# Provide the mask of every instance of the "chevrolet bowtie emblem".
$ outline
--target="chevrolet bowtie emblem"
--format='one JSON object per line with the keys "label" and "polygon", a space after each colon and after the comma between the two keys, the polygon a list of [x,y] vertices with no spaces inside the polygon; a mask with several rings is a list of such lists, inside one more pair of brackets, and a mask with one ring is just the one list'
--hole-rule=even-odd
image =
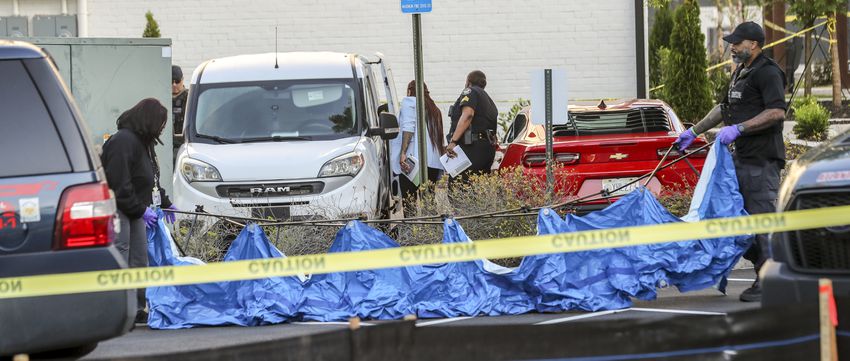
{"label": "chevrolet bowtie emblem", "polygon": [[624,159],[628,157],[628,154],[621,153],[618,153],[610,155],[609,159],[615,159],[620,160]]}

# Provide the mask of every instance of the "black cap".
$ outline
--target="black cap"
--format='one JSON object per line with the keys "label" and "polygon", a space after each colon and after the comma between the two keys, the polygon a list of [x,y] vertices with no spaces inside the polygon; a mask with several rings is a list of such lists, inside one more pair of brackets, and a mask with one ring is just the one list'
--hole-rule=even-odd
{"label": "black cap", "polygon": [[723,37],[723,40],[729,43],[734,44],[746,40],[757,41],[761,47],[764,45],[765,34],[761,26],[751,21],[750,21],[739,24],[732,33]]}
{"label": "black cap", "polygon": [[183,79],[183,74],[182,70],[179,66],[175,65],[172,65],[172,81],[182,81]]}

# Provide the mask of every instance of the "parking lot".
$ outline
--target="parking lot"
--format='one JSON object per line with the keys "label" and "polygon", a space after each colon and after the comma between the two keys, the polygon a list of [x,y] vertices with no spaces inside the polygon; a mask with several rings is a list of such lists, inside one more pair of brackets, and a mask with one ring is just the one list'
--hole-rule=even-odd
{"label": "parking lot", "polygon": [[[732,272],[729,279],[728,295],[724,295],[714,289],[683,294],[673,289],[663,289],[655,301],[637,301],[630,309],[594,312],[570,312],[555,314],[543,314],[535,313],[512,316],[488,317],[466,317],[442,319],[424,319],[416,321],[417,327],[489,326],[504,325],[546,325],[579,322],[603,322],[622,319],[657,320],[681,316],[724,317],[726,313],[757,309],[760,305],[752,303],[742,303],[737,300],[739,294],[751,284],[753,276],[751,269],[741,269]],[[345,322],[296,322],[286,324],[247,328],[239,327],[220,327],[177,330],[151,330],[144,326],[139,326],[127,335],[103,342],[83,360],[101,360],[163,356],[168,354],[210,350],[256,343],[296,339],[303,336],[323,333],[332,330],[347,329],[351,326]],[[358,322],[362,328],[393,321],[364,321]]]}

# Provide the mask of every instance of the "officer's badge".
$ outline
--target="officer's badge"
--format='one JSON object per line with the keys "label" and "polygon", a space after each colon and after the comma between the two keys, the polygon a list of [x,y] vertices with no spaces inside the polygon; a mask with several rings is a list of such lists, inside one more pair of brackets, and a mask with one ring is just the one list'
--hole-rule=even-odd
{"label": "officer's badge", "polygon": [[469,95],[471,92],[471,88],[467,88],[469,87],[465,88],[462,92],[461,95]]}
{"label": "officer's badge", "polygon": [[471,99],[467,96],[464,96],[461,100],[461,102],[467,102]]}

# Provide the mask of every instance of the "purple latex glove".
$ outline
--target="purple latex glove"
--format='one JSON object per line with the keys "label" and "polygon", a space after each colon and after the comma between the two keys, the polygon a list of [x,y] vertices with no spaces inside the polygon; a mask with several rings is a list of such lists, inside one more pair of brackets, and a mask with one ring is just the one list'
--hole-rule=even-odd
{"label": "purple latex glove", "polygon": [[153,227],[156,224],[158,217],[155,211],[149,207],[147,208],[146,208],[144,213],[142,217],[147,226]]}
{"label": "purple latex glove", "polygon": [[[164,217],[167,222],[172,224],[175,222],[176,218],[176,214],[173,212],[164,211]],[[172,204],[172,205],[166,208],[166,209],[171,210],[178,210],[177,207]]]}
{"label": "purple latex glove", "polygon": [[684,152],[692,143],[696,139],[696,135],[692,129],[693,128],[688,128],[685,132],[681,133],[675,143],[679,144],[678,145],[679,152]]}
{"label": "purple latex glove", "polygon": [[741,135],[741,134],[736,125],[726,126],[722,127],[717,136],[717,140],[721,142],[722,144],[727,145],[732,143],[737,137]]}

